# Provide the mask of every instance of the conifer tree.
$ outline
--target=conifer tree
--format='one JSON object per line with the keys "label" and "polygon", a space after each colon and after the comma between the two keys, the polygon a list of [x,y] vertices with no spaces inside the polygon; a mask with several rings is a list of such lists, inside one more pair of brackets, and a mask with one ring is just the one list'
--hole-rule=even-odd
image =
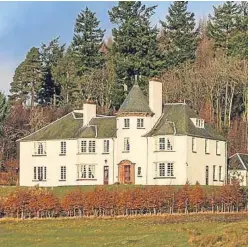
{"label": "conifer tree", "polygon": [[76,58],[78,74],[81,75],[88,71],[93,69],[102,67],[103,63],[103,58],[100,53],[99,50],[101,46],[104,35],[105,30],[102,30],[99,26],[100,22],[95,15],[97,14],[92,12],[86,6],[86,10],[80,12],[80,13],[77,17],[74,29],[74,35],[71,48],[74,52]]}
{"label": "conifer tree", "polygon": [[13,78],[13,82],[11,83],[11,87],[10,91],[12,95],[10,97],[15,100],[19,99],[23,102],[27,103],[27,99],[30,98],[30,105],[32,109],[33,108],[36,101],[37,103],[37,96],[41,88],[41,85],[43,77],[42,63],[40,53],[38,48],[32,47],[29,52],[28,52],[24,61],[18,67],[15,72],[15,74]]}
{"label": "conifer tree", "polygon": [[188,12],[187,9],[188,1],[175,1],[169,8],[169,12],[166,17],[166,21],[159,21],[162,25],[163,29],[163,41],[165,44],[166,63],[165,66],[168,67],[172,66],[176,66],[182,63],[187,60],[195,60],[195,53],[197,48],[198,42],[198,30],[195,29],[195,22],[194,13]]}
{"label": "conifer tree", "polygon": [[117,97],[115,100],[117,105],[122,103],[123,98],[118,95],[123,95],[124,87],[124,83],[130,90],[135,75],[141,75],[140,85],[143,89],[147,86],[148,78],[158,75],[161,69],[161,56],[159,52],[159,47],[157,41],[157,36],[158,32],[156,27],[151,27],[150,19],[154,12],[156,6],[147,7],[139,1],[120,1],[117,6],[113,7],[109,14],[111,22],[118,26],[112,30],[114,41],[112,46],[112,50],[114,57],[114,64],[118,82],[116,86],[116,91]]}
{"label": "conifer tree", "polygon": [[[241,31],[247,32],[247,6],[243,9],[244,3],[240,6],[236,3],[232,1],[228,1],[223,4],[217,7],[213,7],[214,9],[214,16],[209,15],[209,19],[207,27],[207,35],[214,40],[216,49],[220,49],[224,51],[226,55],[231,55],[236,53],[235,48],[242,45],[243,47],[247,46],[247,37],[240,40],[239,34],[241,38]],[[239,41],[240,45],[237,42]]]}
{"label": "conifer tree", "polygon": [[3,133],[3,123],[7,116],[8,112],[8,103],[5,95],[1,92],[0,93],[0,137]]}

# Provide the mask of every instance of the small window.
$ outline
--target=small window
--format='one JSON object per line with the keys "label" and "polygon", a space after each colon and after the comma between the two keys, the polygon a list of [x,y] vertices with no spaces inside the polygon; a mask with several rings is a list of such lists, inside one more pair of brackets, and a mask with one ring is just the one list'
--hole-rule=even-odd
{"label": "small window", "polygon": [[165,138],[159,138],[159,150],[165,150]]}
{"label": "small window", "polygon": [[222,166],[219,166],[219,179],[221,182],[222,178]]}
{"label": "small window", "polygon": [[174,176],[173,169],[173,163],[167,163],[167,176],[169,177],[173,177]]}
{"label": "small window", "polygon": [[104,140],[104,148],[103,152],[105,153],[109,153],[109,140]]}
{"label": "small window", "polygon": [[137,128],[144,128],[144,119],[142,118],[138,118],[137,121]]}
{"label": "small window", "polygon": [[207,139],[205,139],[205,154],[209,154],[210,153],[209,148],[209,140]]}
{"label": "small window", "polygon": [[192,152],[196,152],[196,138],[193,137],[192,140]]}
{"label": "small window", "polygon": [[124,128],[130,128],[130,119],[124,119]]}
{"label": "small window", "polygon": [[46,155],[46,142],[35,142],[34,145],[34,154],[37,155]]}
{"label": "small window", "polygon": [[130,139],[127,137],[125,137],[124,140],[124,150],[125,152],[129,152],[130,150]]}
{"label": "small window", "polygon": [[66,180],[66,166],[61,166],[61,170],[60,179],[62,180]]}
{"label": "small window", "polygon": [[95,153],[95,141],[89,141],[89,153]]}
{"label": "small window", "polygon": [[142,172],[140,171],[142,171],[141,168],[142,167],[138,167],[138,171],[137,176],[140,177],[142,176]]}
{"label": "small window", "polygon": [[195,126],[199,128],[204,128],[204,119],[195,119]]}
{"label": "small window", "polygon": [[67,142],[63,141],[61,143],[61,154],[66,154],[66,143]]}
{"label": "small window", "polygon": [[217,181],[216,178],[216,167],[217,166],[213,165],[213,181]]}
{"label": "small window", "polygon": [[159,177],[165,177],[165,164],[164,163],[160,163],[159,166]]}
{"label": "small window", "polygon": [[82,142],[81,140],[81,150],[80,148],[81,153],[86,153],[87,151],[87,141],[83,140]]}
{"label": "small window", "polygon": [[170,142],[169,138],[167,138],[167,149],[168,151],[172,151],[173,150],[173,146],[171,140]]}
{"label": "small window", "polygon": [[221,154],[220,147],[220,142],[218,141],[216,141],[216,155],[220,155]]}

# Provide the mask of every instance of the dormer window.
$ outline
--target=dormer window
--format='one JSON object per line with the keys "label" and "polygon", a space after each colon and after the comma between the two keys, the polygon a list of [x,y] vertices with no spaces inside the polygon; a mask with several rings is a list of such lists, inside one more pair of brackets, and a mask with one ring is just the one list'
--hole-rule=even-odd
{"label": "dormer window", "polygon": [[204,119],[196,118],[191,118],[192,122],[194,123],[195,127],[200,128],[204,128],[204,122],[205,124]]}

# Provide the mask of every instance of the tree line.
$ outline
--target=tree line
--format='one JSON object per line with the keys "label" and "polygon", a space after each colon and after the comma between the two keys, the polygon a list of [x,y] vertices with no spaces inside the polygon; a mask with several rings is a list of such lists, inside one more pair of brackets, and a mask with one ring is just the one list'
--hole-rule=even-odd
{"label": "tree line", "polygon": [[239,186],[238,182],[234,181],[232,184],[208,190],[204,190],[198,183],[193,186],[187,184],[178,189],[172,186],[148,186],[122,190],[115,188],[108,190],[103,186],[95,189],[94,191],[84,191],[77,189],[66,194],[63,198],[59,198],[53,194],[50,190],[39,188],[19,189],[0,200],[0,213],[1,217],[27,218],[68,217],[84,217],[93,216],[97,217],[106,216],[117,216],[121,215],[125,216],[134,215],[151,215],[162,214],[211,212],[213,213],[224,212],[230,212],[247,211],[247,191]]}
{"label": "tree line", "polygon": [[[240,152],[247,152],[247,93],[248,23],[248,7],[247,2],[238,2],[228,1],[212,9],[215,11],[205,20],[196,21],[194,13],[188,11],[188,1],[176,1],[171,4],[164,19],[160,21],[160,28],[152,25],[151,19],[155,13],[156,6],[147,7],[139,1],[128,2],[119,2],[108,12],[110,20],[114,27],[112,31],[112,38],[104,39],[105,31],[101,28],[99,18],[87,7],[79,12],[75,22],[73,39],[70,44],[60,44],[59,37],[53,39],[47,44],[42,43],[41,47],[32,47],[28,52],[24,61],[19,64],[15,71],[8,99],[0,93],[0,108],[1,160],[16,158],[15,140],[43,126],[53,120],[52,113],[57,117],[73,109],[81,108],[84,101],[93,101],[97,103],[99,113],[111,114],[117,110],[133,84],[135,76],[139,75],[139,84],[145,94],[148,94],[148,80],[155,77],[163,82],[163,102],[174,102],[185,101],[229,140],[229,153]],[[16,126],[15,131],[11,126]]]}

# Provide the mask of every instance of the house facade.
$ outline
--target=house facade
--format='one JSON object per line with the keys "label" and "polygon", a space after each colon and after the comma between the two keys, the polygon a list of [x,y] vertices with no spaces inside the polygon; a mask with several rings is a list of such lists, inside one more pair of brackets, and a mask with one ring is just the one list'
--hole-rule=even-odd
{"label": "house facade", "polygon": [[157,81],[149,81],[149,99],[146,98],[136,82],[132,88],[115,116],[96,115],[96,104],[84,104],[82,110],[75,110],[61,118],[37,131],[19,140],[20,186],[58,186],[81,185],[98,185],[119,183],[126,184],[159,185],[182,185],[188,182],[194,185],[197,181],[203,185],[222,185],[226,180],[227,145],[226,140],[184,103],[162,103],[162,84]]}

